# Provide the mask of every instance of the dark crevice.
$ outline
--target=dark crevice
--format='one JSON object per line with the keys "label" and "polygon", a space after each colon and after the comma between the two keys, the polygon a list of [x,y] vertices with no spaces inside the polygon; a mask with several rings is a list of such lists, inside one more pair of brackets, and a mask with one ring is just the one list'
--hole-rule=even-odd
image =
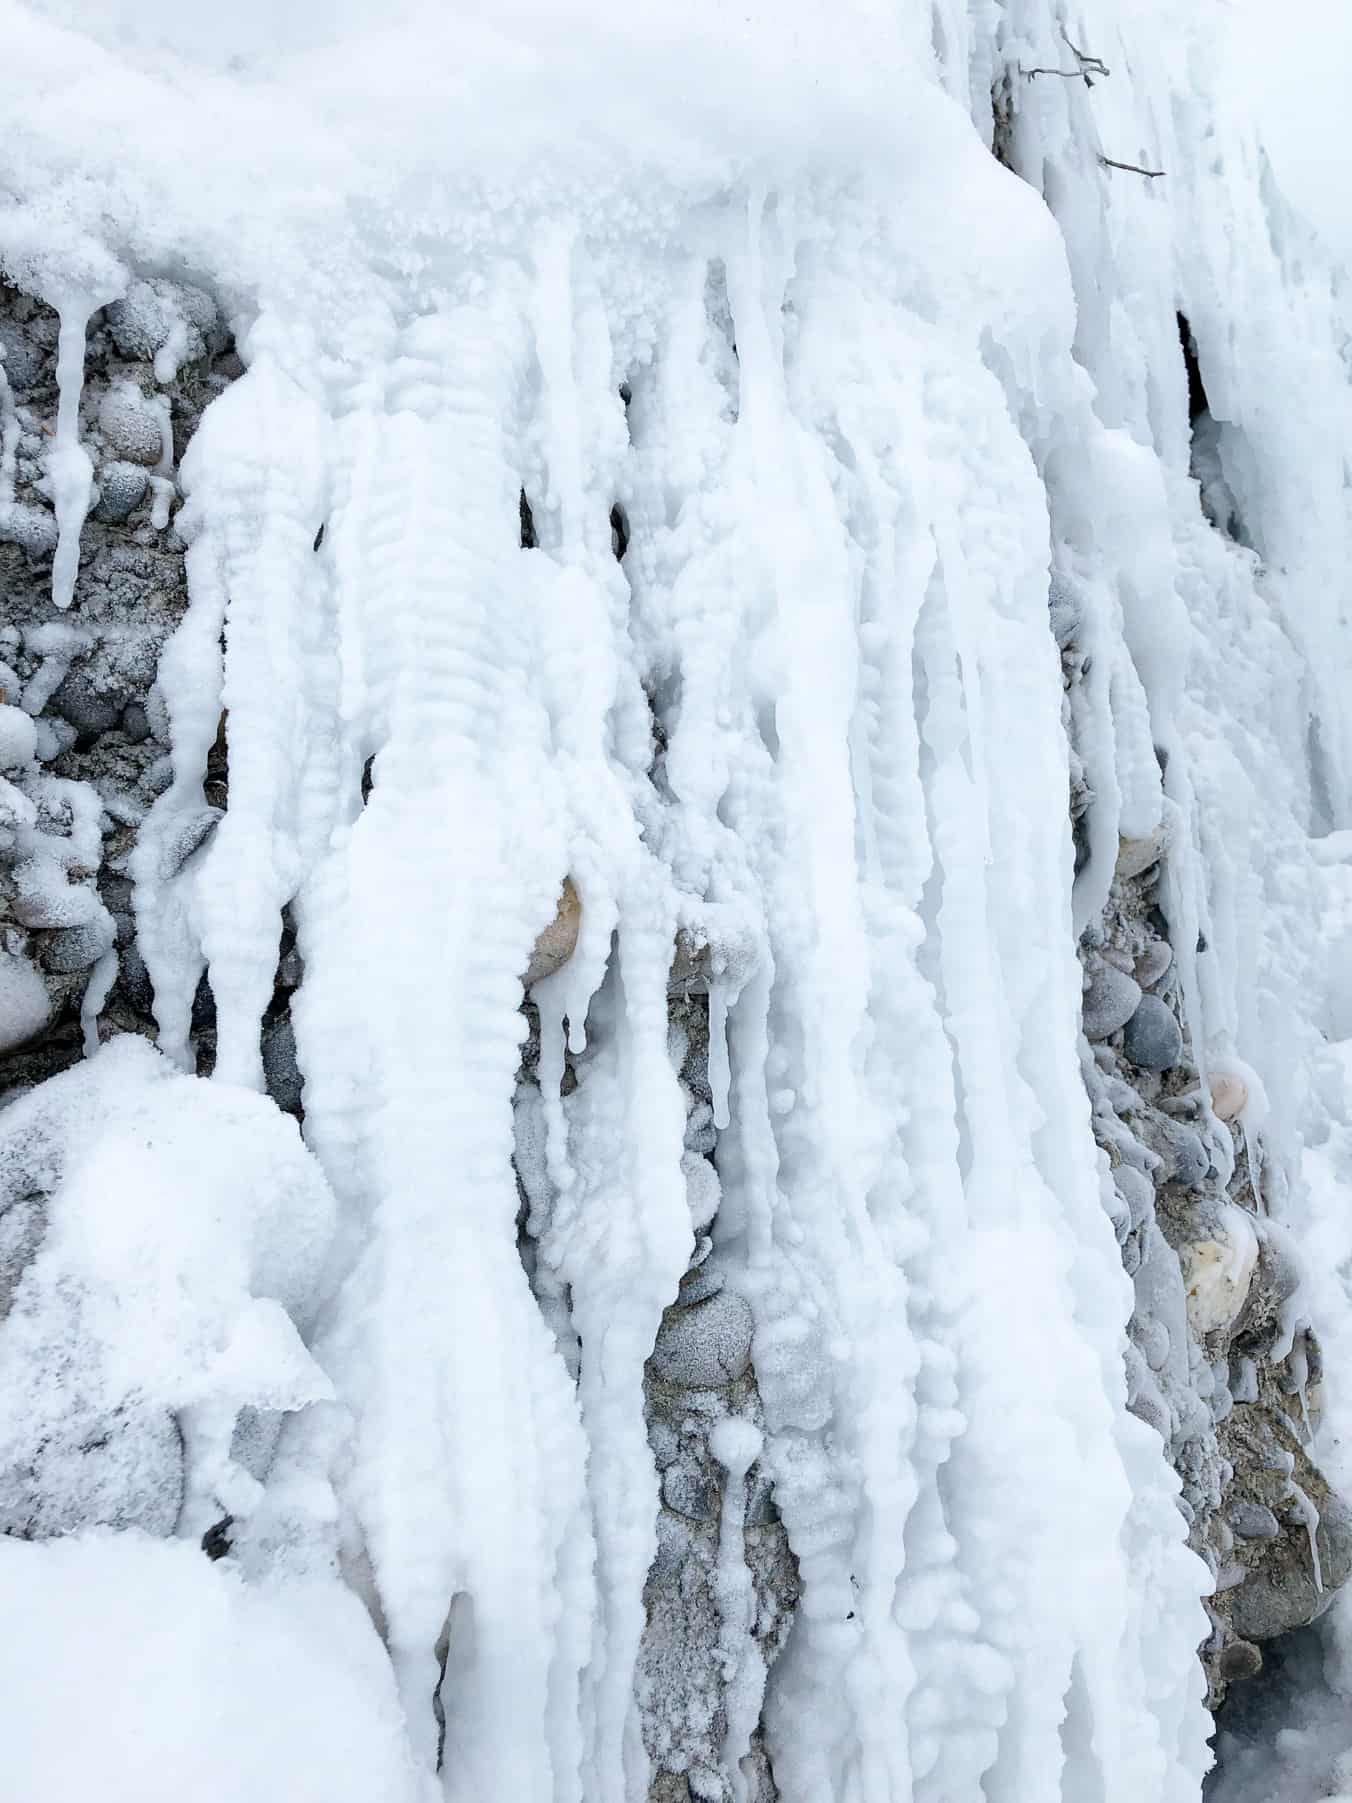
{"label": "dark crevice", "polygon": [[224,811],[228,804],[229,761],[227,731],[228,713],[223,709],[219,717],[216,736],[208,753],[206,773],[203,783],[203,795],[208,804]]}
{"label": "dark crevice", "polygon": [[360,787],[362,805],[365,806],[369,800],[374,784],[373,779],[374,753],[365,760],[362,771]]}
{"label": "dark crevice", "polygon": [[622,561],[629,546],[629,532],[626,516],[620,505],[617,503],[612,506],[609,517],[612,539],[612,549],[616,559]]}
{"label": "dark crevice", "polygon": [[296,944],[296,928],[290,904],[282,910],[278,953],[272,997],[262,1019],[260,1031],[260,1048],[266,1092],[281,1110],[304,1123],[303,1077],[298,1064],[291,1005],[304,977],[304,964]]}
{"label": "dark crevice", "polygon": [[312,549],[317,553],[321,548],[324,542],[326,530],[326,523],[321,522],[314,539]]}
{"label": "dark crevice", "polygon": [[1223,446],[1228,426],[1214,416],[1202,374],[1197,342],[1187,316],[1180,311],[1176,315],[1177,330],[1186,373],[1191,440],[1190,473],[1198,484],[1200,504],[1205,517],[1214,528],[1239,545],[1253,548],[1239,511],[1238,503],[1227,479]]}
{"label": "dark crevice", "polygon": [[1195,426],[1202,414],[1211,412],[1201,373],[1196,344],[1189,321],[1181,311],[1176,316],[1177,327],[1185,364],[1188,392],[1190,425]]}
{"label": "dark crevice", "polygon": [[538,548],[538,540],[531,505],[523,487],[520,491],[519,504],[520,546],[524,549]]}

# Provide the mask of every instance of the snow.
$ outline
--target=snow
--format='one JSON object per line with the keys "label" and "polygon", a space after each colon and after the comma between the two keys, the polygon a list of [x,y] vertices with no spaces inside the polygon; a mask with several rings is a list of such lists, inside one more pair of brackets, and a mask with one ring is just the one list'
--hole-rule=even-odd
{"label": "snow", "polygon": [[[122,1040],[5,1109],[0,1134],[43,1146],[45,1230],[0,1335],[0,1452],[17,1464],[48,1428],[56,1526],[104,1520],[122,1532],[0,1548],[0,1572],[44,1639],[13,1671],[22,1795],[107,1774],[108,1795],[446,1796],[456,1803],[633,1803],[650,1779],[633,1692],[660,1494],[643,1409],[648,1360],[696,1377],[749,1334],[763,1420],[719,1419],[709,1441],[731,1499],[757,1462],[770,1474],[803,1589],[785,1652],[766,1673],[731,1506],[717,1552],[728,1738],[712,1795],[746,1796],[745,1754],[760,1716],[785,1803],[1195,1803],[1210,1756],[1197,1660],[1210,1575],[1191,1553],[1158,1436],[1127,1412],[1123,1354],[1132,1293],[1105,1208],[1076,1044],[1082,992],[1074,938],[1103,909],[1120,851],[1167,860],[1166,905],[1199,1058],[1268,1109],[1267,1157],[1331,1254],[1311,1311],[1348,1329],[1335,1198],[1352,1165],[1333,1058],[1352,1026],[1309,938],[1316,908],[1349,933],[1348,867],[1319,854],[1345,816],[1346,343],[1333,278],[1281,209],[1241,107],[1207,76],[1220,7],[1095,4],[1076,32],[1115,72],[1095,87],[1016,74],[1062,53],[1049,4],[547,5],[242,6],[10,2],[0,23],[14,82],[0,155],[0,265],[60,310],[60,400],[47,469],[57,525],[53,605],[70,606],[92,473],[78,409],[88,320],[114,300],[166,383],[208,323],[168,283],[218,295],[248,371],[210,407],[182,467],[191,605],[159,667],[174,767],[132,853],[138,943],[154,985],[159,1052]],[[716,1188],[693,1174],[666,988],[678,931],[707,956]],[[306,1139],[265,1100],[259,1032],[288,905],[306,970],[294,1011]],[[30,825],[19,896],[33,927],[95,921],[77,850]],[[569,878],[581,910],[573,957],[536,983],[539,1094],[516,1095],[523,976]],[[1190,454],[1180,307],[1195,334],[1233,538],[1204,516]],[[1092,803],[1076,876],[1052,582],[1089,662],[1068,709]],[[170,520],[164,412],[119,390],[102,426],[157,475],[157,525]],[[115,1673],[72,1743],[57,1672],[86,1630]],[[1207,1254],[1202,1318],[1226,1319],[1258,1253],[1236,1230]],[[671,1336],[662,1321],[706,1226],[723,1288]],[[280,1453],[259,1477],[234,1452],[240,1411],[285,1417]],[[189,1076],[191,1004],[205,970],[217,1008],[215,1075]],[[1010,170],[992,157],[991,84],[1016,82]],[[240,1521],[240,1578],[192,1545],[227,1513]],[[35,714],[70,666],[59,623],[22,708]],[[201,775],[224,717],[230,807],[204,809]],[[120,1425],[96,1472],[77,1454],[88,1416]],[[529,1208],[535,1283],[518,1253],[516,1154]],[[23,1026],[37,993],[5,965]]]}
{"label": "snow", "polygon": [[0,1596],[11,1619],[25,1622],[24,1634],[6,1636],[0,1672],[7,1703],[7,1781],[18,1796],[98,1794],[110,1803],[172,1803],[188,1794],[204,1803],[236,1803],[243,1796],[277,1794],[301,1803],[420,1803],[429,1794],[408,1761],[387,1662],[360,1605],[332,1584],[300,1580],[268,1586],[247,1584],[225,1565],[208,1563],[194,1545],[132,1533],[90,1532],[38,1544],[0,1539]]}

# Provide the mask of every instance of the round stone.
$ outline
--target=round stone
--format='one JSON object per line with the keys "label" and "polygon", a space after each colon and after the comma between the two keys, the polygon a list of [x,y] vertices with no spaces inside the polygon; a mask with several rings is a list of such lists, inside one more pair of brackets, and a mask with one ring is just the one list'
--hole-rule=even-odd
{"label": "round stone", "polygon": [[1173,965],[1173,954],[1171,946],[1165,940],[1156,940],[1146,947],[1135,961],[1135,977],[1143,989],[1153,989],[1163,978]]}
{"label": "round stone", "polygon": [[1143,1070],[1166,1071],[1178,1062],[1183,1048],[1182,1031],[1173,1013],[1161,999],[1151,994],[1142,997],[1138,1006],[1127,1022],[1123,1042],[1126,1055],[1131,1062]]}
{"label": "round stone", "polygon": [[1105,1040],[1125,1025],[1132,1017],[1142,1000],[1141,990],[1133,978],[1107,962],[1097,961],[1088,970],[1082,1005],[1082,1021],[1085,1034],[1091,1042]]}
{"label": "round stone", "polygon": [[742,1377],[749,1366],[754,1325],[751,1309],[743,1297],[726,1287],[693,1307],[669,1309],[658,1335],[651,1362],[658,1377],[686,1389],[720,1388]]}

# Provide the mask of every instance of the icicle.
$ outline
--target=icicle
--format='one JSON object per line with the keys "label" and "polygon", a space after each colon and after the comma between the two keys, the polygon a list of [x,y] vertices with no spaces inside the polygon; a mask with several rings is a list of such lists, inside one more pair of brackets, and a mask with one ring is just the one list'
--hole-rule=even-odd
{"label": "icicle", "polygon": [[731,1077],[727,1036],[727,1023],[729,1011],[729,993],[724,983],[712,982],[709,989],[709,1040],[708,1069],[715,1127],[720,1130],[727,1128],[730,1120],[729,1106]]}
{"label": "icicle", "polygon": [[721,1620],[719,1647],[722,1659],[727,1727],[724,1743],[724,1767],[736,1803],[747,1803],[748,1789],[741,1765],[759,1716],[767,1671],[754,1637],[755,1601],[751,1574],[746,1564],[744,1526],[746,1476],[763,1450],[763,1433],[748,1419],[729,1416],[717,1422],[710,1431],[708,1443],[711,1455],[725,1470],[720,1522],[716,1591]]}
{"label": "icicle", "polygon": [[110,948],[97,961],[90,976],[81,1002],[80,1015],[85,1057],[92,1057],[99,1050],[98,1015],[106,1001],[118,973],[119,960],[116,948]]}
{"label": "icicle", "polygon": [[58,528],[58,541],[53,563],[52,600],[57,609],[67,609],[72,602],[78,572],[81,531],[92,499],[93,463],[79,441],[79,407],[83,388],[87,326],[96,306],[94,300],[67,298],[59,306],[57,377],[59,398],[55,440],[46,460]]}
{"label": "icicle", "polygon": [[1321,1562],[1317,1539],[1317,1532],[1319,1525],[1319,1513],[1313,1501],[1293,1478],[1289,1478],[1286,1491],[1287,1498],[1293,1502],[1307,1532],[1316,1596],[1323,1596],[1323,1587]]}

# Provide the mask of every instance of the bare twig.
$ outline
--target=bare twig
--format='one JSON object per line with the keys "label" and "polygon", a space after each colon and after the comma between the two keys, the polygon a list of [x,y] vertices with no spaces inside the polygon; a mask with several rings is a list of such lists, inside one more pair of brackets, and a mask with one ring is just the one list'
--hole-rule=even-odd
{"label": "bare twig", "polygon": [[[1067,79],[1080,79],[1083,74],[1082,69],[1067,70],[1037,67],[1024,69],[1020,63],[1019,68],[1021,74],[1030,80],[1036,77],[1049,75]],[[1086,76],[1087,85],[1092,85]]]}
{"label": "bare twig", "polygon": [[1093,86],[1089,79],[1090,74],[1096,74],[1108,79],[1110,75],[1109,67],[1100,59],[1081,51],[1069,37],[1063,23],[1060,27],[1060,34],[1080,66],[1080,71],[1084,76],[1087,85]]}
{"label": "bare twig", "polygon": [[1137,164],[1115,160],[1100,153],[1098,159],[1103,166],[1136,173],[1152,179],[1164,176],[1166,172],[1162,170],[1150,169]]}

